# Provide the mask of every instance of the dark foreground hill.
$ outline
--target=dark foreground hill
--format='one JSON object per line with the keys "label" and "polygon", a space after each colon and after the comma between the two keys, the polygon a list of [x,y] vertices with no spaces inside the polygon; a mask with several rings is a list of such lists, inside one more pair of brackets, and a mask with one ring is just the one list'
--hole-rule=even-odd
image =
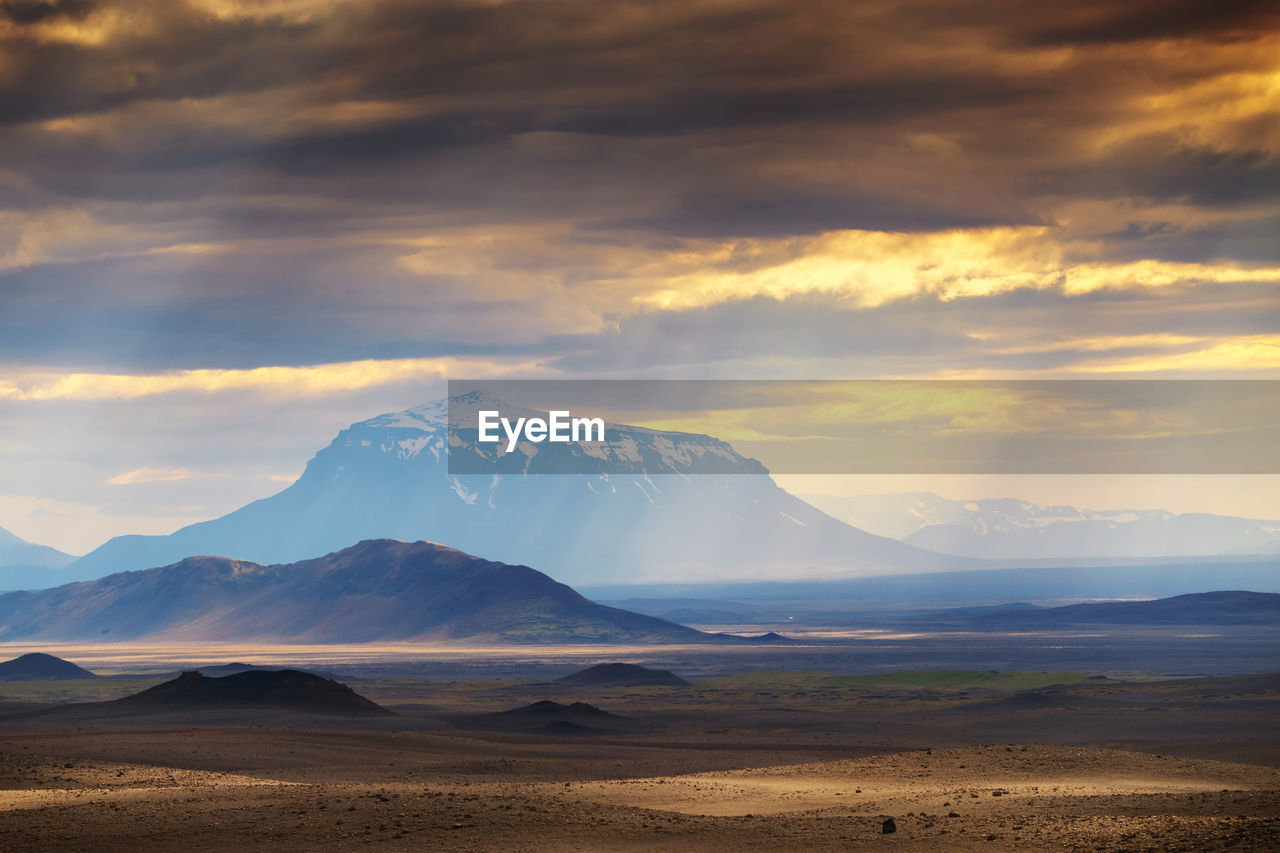
{"label": "dark foreground hill", "polygon": [[189,707],[279,708],[315,713],[354,715],[391,713],[342,684],[308,673],[292,670],[269,671],[251,670],[218,678],[205,677],[199,671],[187,672],[172,680],[116,701],[114,705],[138,710]]}
{"label": "dark foreground hill", "polygon": [[734,642],[738,638],[716,637],[661,619],[597,604],[535,569],[487,561],[435,543],[372,539],[318,559],[271,566],[217,557],[192,557],[167,567],[118,574],[49,590],[0,594],[0,639],[125,640],[356,642],[469,638],[504,643],[617,642]]}
{"label": "dark foreground hill", "polygon": [[[167,678],[177,678],[185,672],[197,670],[206,677],[220,677],[248,671],[279,671],[290,667],[250,664],[239,662],[232,663],[209,665],[193,665],[168,673]],[[308,672],[323,678],[341,682],[351,680],[351,676],[324,669],[308,668]]]}
{"label": "dark foreground hill", "polygon": [[69,661],[44,653],[28,653],[7,661],[0,662],[0,682],[86,679],[97,678],[95,674]]}
{"label": "dark foreground hill", "polygon": [[652,685],[689,686],[688,682],[669,671],[652,669],[637,665],[624,663],[602,663],[557,679],[558,683],[575,686],[637,686]]}

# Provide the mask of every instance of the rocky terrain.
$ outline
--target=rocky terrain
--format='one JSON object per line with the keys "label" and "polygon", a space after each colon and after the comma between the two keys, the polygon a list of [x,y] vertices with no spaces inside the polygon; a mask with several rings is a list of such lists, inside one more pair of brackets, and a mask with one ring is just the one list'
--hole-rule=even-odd
{"label": "rocky terrain", "polygon": [[0,848],[12,851],[250,849],[600,850],[885,849],[910,850],[1273,850],[1280,846],[1280,678],[1272,676],[1133,682],[1091,679],[1025,691],[1023,678],[983,679],[981,673],[817,681],[783,673],[744,675],[678,686],[606,687],[583,700],[583,688],[542,682],[429,682],[394,679],[365,681],[359,689],[396,714],[322,716],[285,708],[149,712],[94,720],[0,704]]}

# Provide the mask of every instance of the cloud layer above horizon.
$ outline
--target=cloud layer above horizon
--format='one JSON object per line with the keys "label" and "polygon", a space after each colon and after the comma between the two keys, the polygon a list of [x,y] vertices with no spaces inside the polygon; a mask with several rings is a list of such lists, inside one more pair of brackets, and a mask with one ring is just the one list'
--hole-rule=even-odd
{"label": "cloud layer above horizon", "polygon": [[[244,418],[362,417],[422,401],[412,396],[446,376],[929,377],[1280,377],[1280,12],[1273,3],[1112,0],[1030,5],[1001,0],[869,2],[343,2],[339,0],[0,0],[0,427],[12,437],[0,450],[13,475],[0,494],[44,495],[36,462],[55,453],[41,427],[51,416],[118,425],[168,418],[195,432],[212,429],[208,409],[236,405]],[[141,451],[92,475],[129,479],[130,488],[176,488],[194,477],[128,478],[132,471],[199,472],[215,465],[186,453],[147,459]]]}
{"label": "cloud layer above horizon", "polygon": [[459,356],[538,361],[550,372],[733,371],[811,374],[814,359],[829,360],[827,374],[931,374],[948,370],[1226,371],[1280,368],[1280,17],[1269,3],[1092,2],[1038,8],[1006,3],[552,2],[99,2],[95,0],[10,0],[0,3],[0,227],[0,363],[132,373]]}

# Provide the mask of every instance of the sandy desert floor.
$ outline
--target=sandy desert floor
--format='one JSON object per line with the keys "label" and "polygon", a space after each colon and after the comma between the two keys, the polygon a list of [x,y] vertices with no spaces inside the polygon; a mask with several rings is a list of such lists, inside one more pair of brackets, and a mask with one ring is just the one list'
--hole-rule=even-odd
{"label": "sandy desert floor", "polygon": [[[779,673],[771,681],[731,679],[684,688],[559,688],[545,684],[370,682],[359,689],[398,710],[396,716],[361,720],[279,711],[202,711],[147,714],[36,712],[18,703],[0,707],[0,850],[301,850],[382,848],[448,850],[1024,849],[1029,850],[1280,850],[1280,678],[1195,679],[1134,685],[1082,683],[1061,688],[1008,691],[962,687],[839,690],[807,676],[790,683]],[[624,717],[616,732],[557,738],[474,721],[468,714],[512,707],[535,696],[590,701]]]}
{"label": "sandy desert floor", "polygon": [[[666,765],[659,774],[608,779],[576,755],[593,748],[578,743],[567,757],[543,750],[420,734],[400,750],[390,734],[354,746],[338,732],[261,732],[246,743],[233,730],[131,734],[96,752],[128,747],[132,737],[149,738],[153,757],[169,753],[167,765],[66,758],[66,743],[6,741],[0,802],[0,847],[7,850],[349,849],[375,845],[400,849],[497,850],[695,850],[798,849],[1260,850],[1280,850],[1280,772],[1273,768],[1088,747],[1003,746],[944,749],[830,761],[697,770],[700,764],[734,765],[747,756],[705,756],[686,750],[644,763]],[[228,755],[272,741],[275,772],[187,769],[213,749]],[[347,773],[327,763],[322,769],[303,753],[320,753],[332,738],[350,761],[360,753],[368,763]],[[530,780],[535,754],[563,781]],[[632,751],[598,745],[627,766]],[[378,758],[385,778],[368,782]],[[882,833],[887,817],[893,817],[896,833]],[[526,769],[509,774],[507,763],[524,763]],[[202,750],[184,748],[199,737]]]}

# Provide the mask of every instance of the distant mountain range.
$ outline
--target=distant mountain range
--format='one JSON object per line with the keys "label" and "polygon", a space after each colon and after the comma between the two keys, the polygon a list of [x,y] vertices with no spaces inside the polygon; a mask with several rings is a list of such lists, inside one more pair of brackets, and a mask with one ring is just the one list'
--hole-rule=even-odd
{"label": "distant mountain range", "polygon": [[[348,427],[309,462],[303,475],[286,490],[217,519],[185,527],[168,536],[124,536],[113,539],[63,570],[63,581],[96,578],[114,572],[165,565],[195,554],[217,554],[264,563],[290,562],[322,555],[363,539],[435,540],[490,559],[533,566],[563,581],[576,583],[792,576],[839,577],[966,568],[972,564],[864,532],[835,519],[779,488],[759,463],[736,453],[727,443],[708,436],[609,424],[606,446],[593,453],[591,462],[610,456],[634,466],[636,473],[533,476],[533,470],[558,470],[553,454],[581,452],[570,445],[526,445],[500,459],[492,459],[492,446],[468,445],[448,433],[446,400],[378,417]],[[446,452],[466,454],[493,463],[481,474],[450,476]],[[472,395],[454,399],[456,405],[487,405]],[[740,474],[705,474],[712,460],[717,470],[739,470]],[[498,401],[486,404],[511,409]]]}
{"label": "distant mountain range", "polygon": [[951,500],[925,491],[848,497],[805,495],[805,500],[851,525],[934,552],[986,559],[1208,556],[1280,553],[1280,522],[1206,514],[1176,514],[1161,510],[1084,510],[1069,506],[1043,506],[1017,499]]}
{"label": "distant mountain range", "polygon": [[53,570],[61,569],[74,561],[75,557],[48,546],[31,543],[0,527],[0,589],[40,588],[58,582],[59,575]]}
{"label": "distant mountain range", "polygon": [[917,617],[917,621],[954,630],[1040,630],[1082,628],[1093,626],[1123,626],[1129,628],[1148,626],[1273,626],[1280,623],[1280,594],[1243,591],[1215,591],[1147,601],[1122,601],[1087,603],[1050,608],[1038,608],[1027,605],[984,608],[964,608],[953,611],[938,611]]}
{"label": "distant mountain range", "polygon": [[738,582],[579,587],[580,592],[598,602],[691,625],[766,625],[771,624],[850,625],[862,621],[879,622],[911,610],[999,606],[1014,602],[1035,602],[1043,605],[1106,599],[1157,599],[1216,590],[1244,589],[1280,594],[1280,558],[1193,560],[1042,568],[1029,567],[817,581]]}
{"label": "distant mountain range", "polygon": [[[1220,591],[1186,594],[1150,600],[1093,602],[1049,607],[1004,598],[1003,603],[954,607],[921,608],[900,606],[876,609],[872,598],[856,598],[847,590],[831,589],[826,599],[778,601],[736,601],[649,598],[614,600],[611,604],[655,616],[702,625],[746,624],[760,626],[789,622],[793,613],[800,624],[811,626],[849,626],[938,631],[997,632],[1071,629],[1104,626],[1147,627],[1164,626],[1272,626],[1280,624],[1280,594],[1245,591]],[[1001,575],[1016,574],[1016,570],[977,573],[996,579]],[[1005,595],[1018,595],[1017,580],[1010,584]]]}
{"label": "distant mountain range", "polygon": [[119,574],[38,592],[16,592],[0,595],[0,640],[48,640],[283,641],[321,643],[465,638],[504,643],[607,642],[654,643],[746,642],[737,638],[717,637],[657,618],[596,604],[532,568],[487,561],[432,542],[409,543],[385,539],[366,541],[321,558],[287,565],[266,565],[219,557],[191,557],[165,567]]}

